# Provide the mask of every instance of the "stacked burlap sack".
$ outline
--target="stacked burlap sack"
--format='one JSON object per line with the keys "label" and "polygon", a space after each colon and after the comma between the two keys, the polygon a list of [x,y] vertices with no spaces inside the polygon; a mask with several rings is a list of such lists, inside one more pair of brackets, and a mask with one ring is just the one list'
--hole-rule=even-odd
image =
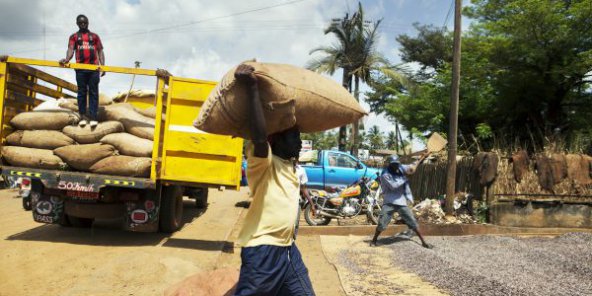
{"label": "stacked burlap sack", "polygon": [[[366,114],[354,97],[338,83],[315,72],[289,65],[252,62],[245,62],[255,69],[254,73],[257,78],[260,97],[266,122],[267,133],[271,134],[285,130],[297,125],[301,131],[306,133],[322,131],[345,125],[356,121]],[[236,67],[229,71],[215,88],[204,103],[197,118],[194,122],[195,127],[206,132],[249,138],[248,109],[247,89],[233,78]]]}
{"label": "stacked burlap sack", "polygon": [[75,99],[63,99],[50,103],[43,103],[41,108],[28,112],[22,112],[17,115],[9,122],[16,131],[7,136],[6,145],[2,147],[2,156],[8,164],[16,166],[47,169],[68,169],[103,174],[137,177],[149,177],[150,172],[155,120],[143,115],[129,103],[115,103],[109,98],[101,95],[99,113],[99,123],[94,129],[87,125],[83,127],[78,126],[80,118],[77,112],[78,106]]}

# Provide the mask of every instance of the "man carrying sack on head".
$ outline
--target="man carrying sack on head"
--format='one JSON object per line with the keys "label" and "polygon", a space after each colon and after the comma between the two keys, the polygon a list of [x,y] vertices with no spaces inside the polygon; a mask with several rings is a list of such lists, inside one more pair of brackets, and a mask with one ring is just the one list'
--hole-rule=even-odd
{"label": "man carrying sack on head", "polygon": [[247,92],[250,136],[250,142],[247,147],[247,179],[253,198],[237,243],[242,246],[241,253],[241,266],[239,280],[234,295],[315,295],[309,278],[308,271],[295,244],[295,234],[299,211],[300,182],[296,174],[296,163],[302,144],[299,130],[297,126],[268,136],[266,130],[266,122],[258,89],[257,77],[255,76],[253,67],[246,65],[240,65],[235,72],[237,83],[245,84]]}
{"label": "man carrying sack on head", "polygon": [[[98,35],[88,30],[89,19],[84,15],[79,15],[76,19],[79,31],[71,35],[69,39],[67,55],[66,58],[59,61],[60,65],[64,65],[70,61],[76,52],[76,62],[80,63],[98,65],[104,65],[105,60],[104,56],[102,43]],[[78,124],[83,128],[87,123],[86,117],[87,95],[88,93],[88,102],[90,125],[93,129],[98,123],[99,87],[100,76],[104,76],[105,72],[89,70],[76,70],[76,77],[78,89],[77,99],[78,101],[78,108],[81,119]]]}

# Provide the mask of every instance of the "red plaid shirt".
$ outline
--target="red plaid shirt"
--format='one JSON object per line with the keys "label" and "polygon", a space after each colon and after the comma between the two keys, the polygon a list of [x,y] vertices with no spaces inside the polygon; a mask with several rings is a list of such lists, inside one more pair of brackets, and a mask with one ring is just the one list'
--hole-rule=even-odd
{"label": "red plaid shirt", "polygon": [[103,50],[103,46],[101,41],[98,35],[89,31],[85,33],[77,32],[71,35],[69,39],[69,48],[74,48],[77,63],[94,64],[99,65],[99,61],[98,52]]}

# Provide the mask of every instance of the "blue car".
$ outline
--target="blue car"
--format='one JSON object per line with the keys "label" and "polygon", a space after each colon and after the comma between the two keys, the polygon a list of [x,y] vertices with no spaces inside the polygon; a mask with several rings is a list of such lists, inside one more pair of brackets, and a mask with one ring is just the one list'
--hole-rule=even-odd
{"label": "blue car", "polygon": [[314,150],[303,153],[299,159],[302,166],[305,170],[308,178],[307,188],[320,189],[331,191],[336,188],[344,188],[363,177],[364,176],[375,179],[380,169],[369,167],[353,156],[344,152],[329,150],[314,151]]}

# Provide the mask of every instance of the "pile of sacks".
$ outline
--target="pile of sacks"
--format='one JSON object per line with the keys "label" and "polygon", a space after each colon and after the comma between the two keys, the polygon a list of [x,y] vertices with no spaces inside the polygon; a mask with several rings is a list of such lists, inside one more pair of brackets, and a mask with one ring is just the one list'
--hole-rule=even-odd
{"label": "pile of sacks", "polygon": [[6,143],[2,148],[2,156],[9,165],[45,169],[73,170],[103,174],[136,177],[149,177],[150,173],[155,121],[155,108],[140,110],[127,103],[117,102],[108,97],[100,95],[99,124],[92,129],[89,124],[83,127],[79,126],[78,106],[75,99],[63,99],[45,102],[30,112],[23,112],[16,115],[10,122],[15,131],[6,137]]}

